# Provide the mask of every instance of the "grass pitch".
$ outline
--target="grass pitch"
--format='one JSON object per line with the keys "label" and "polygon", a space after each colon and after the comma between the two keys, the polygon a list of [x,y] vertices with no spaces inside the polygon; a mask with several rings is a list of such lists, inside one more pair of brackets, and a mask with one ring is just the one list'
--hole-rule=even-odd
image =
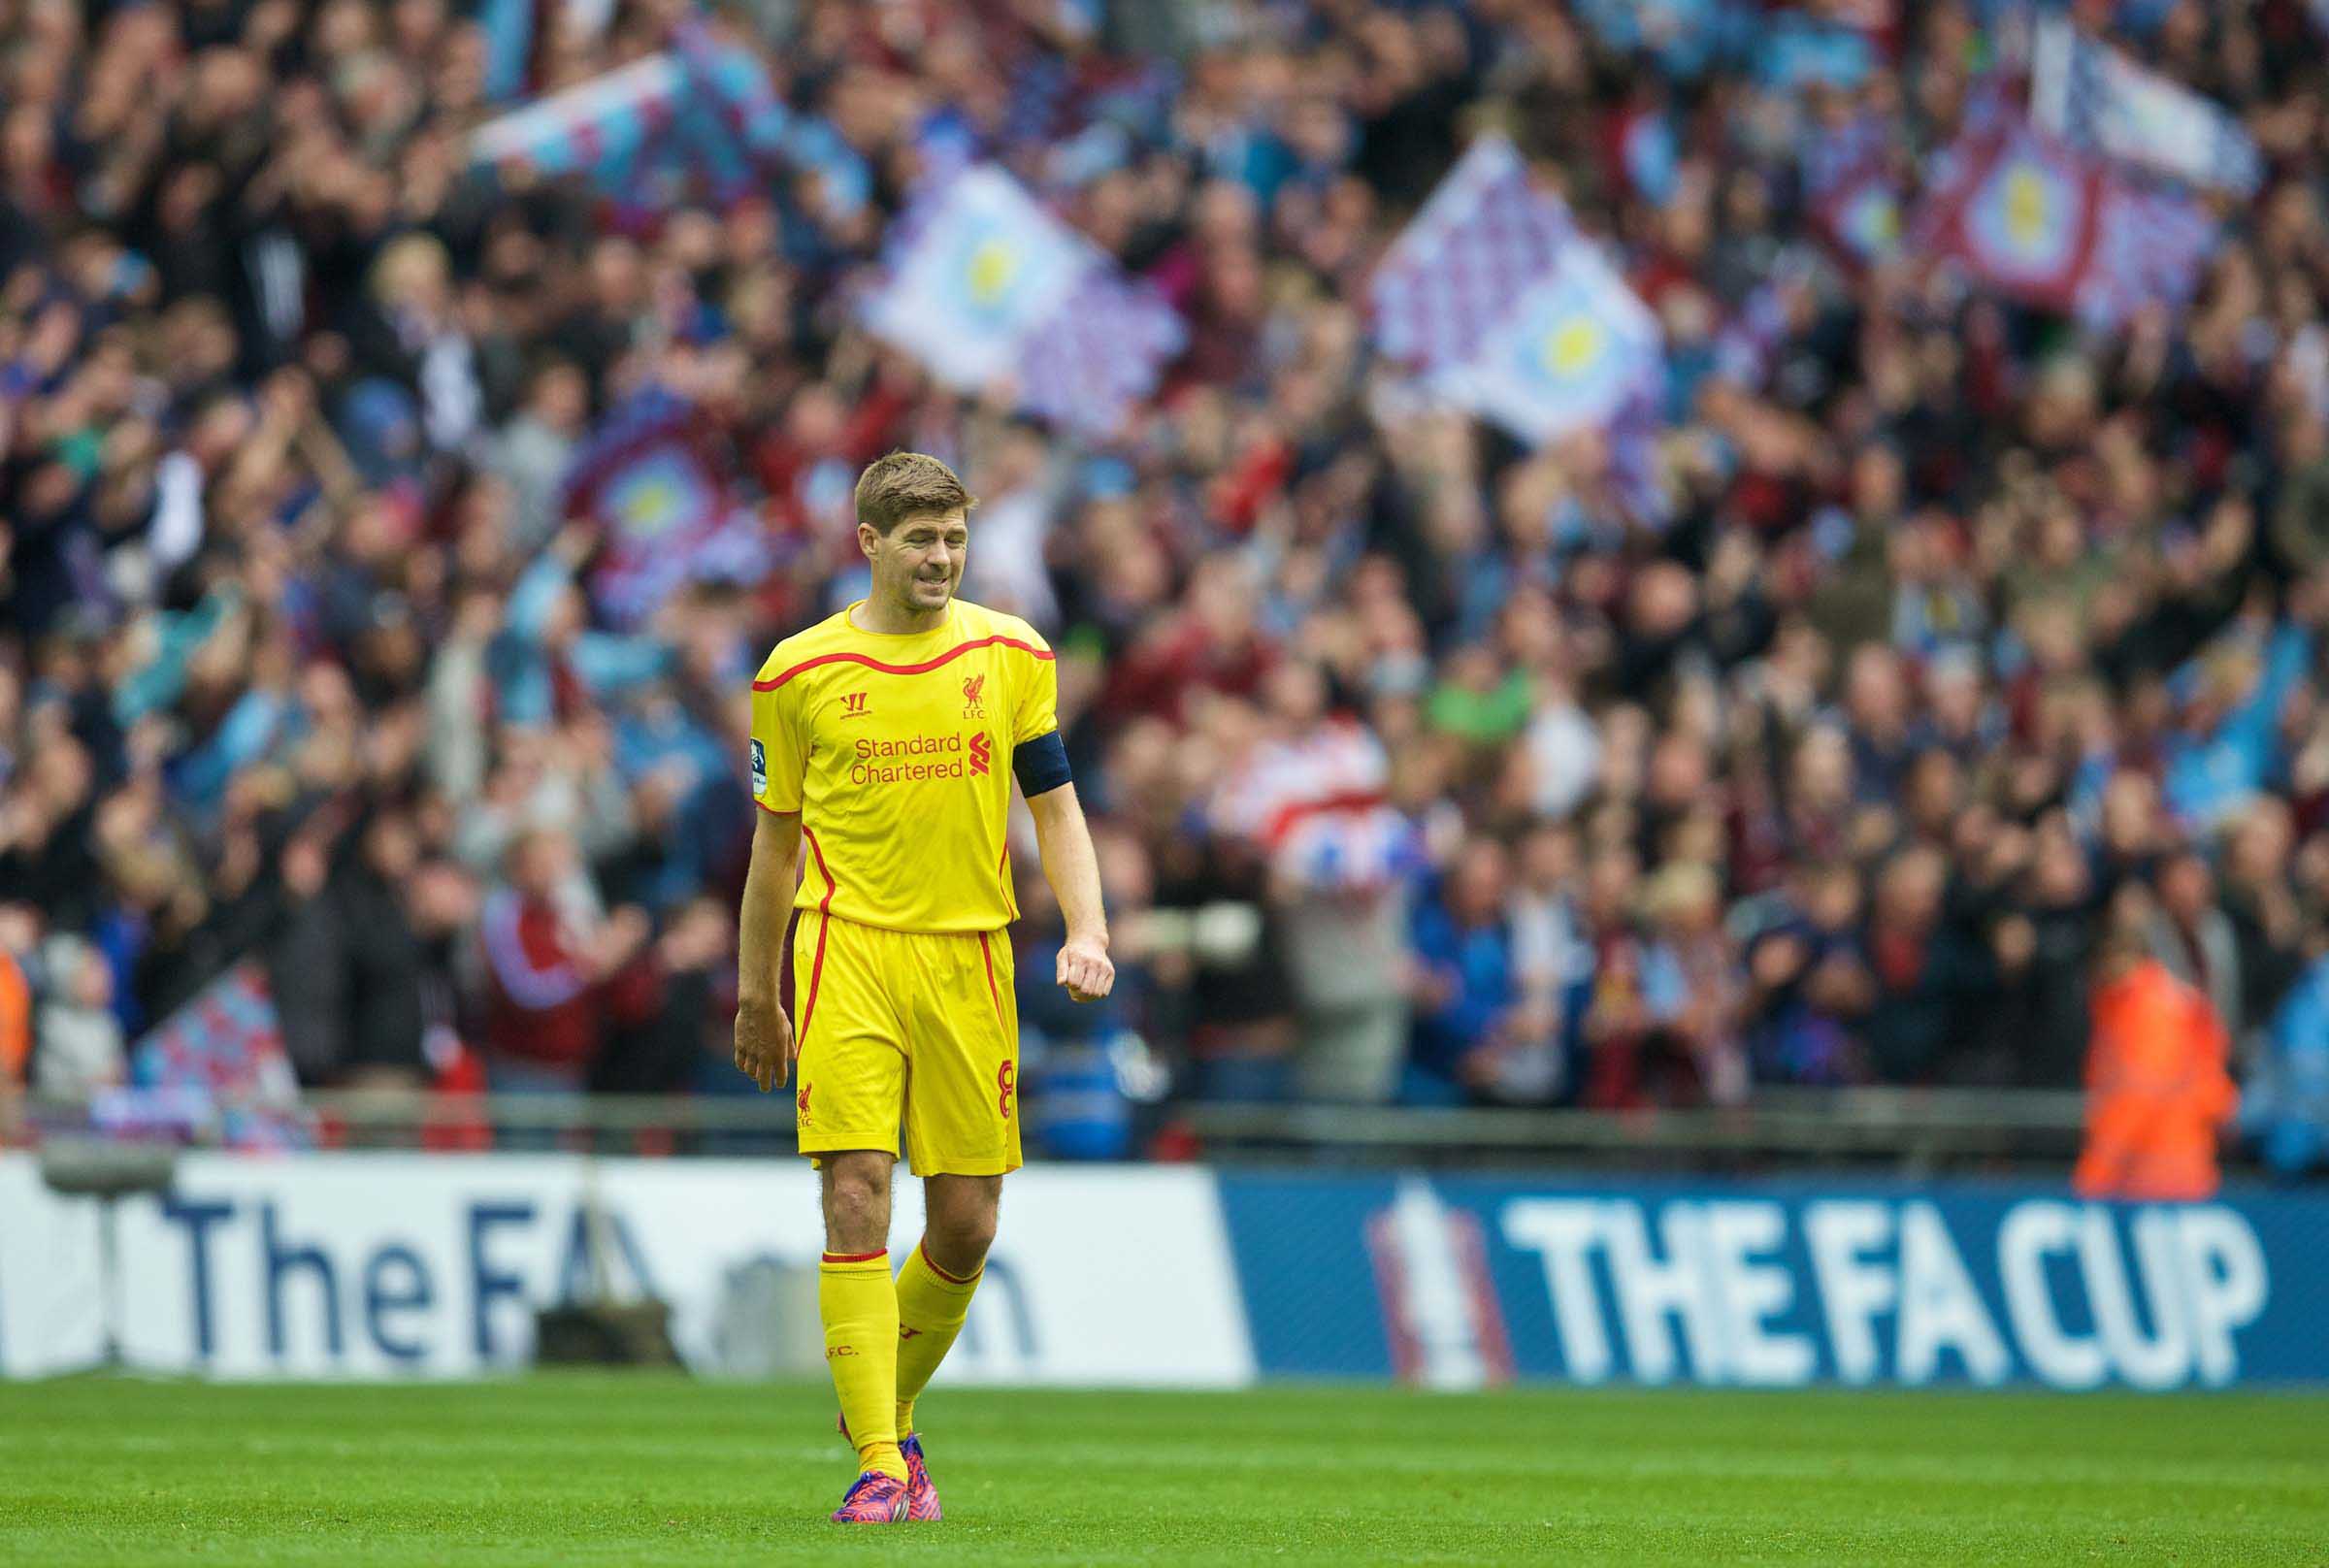
{"label": "grass pitch", "polygon": [[1326,1388],[1221,1395],[947,1391],[925,1401],[926,1434],[948,1518],[942,1524],[842,1531],[823,1522],[852,1474],[823,1387],[760,1388],[609,1374],[453,1386],[225,1386],[99,1380],[0,1386],[0,1564],[44,1568],[198,1563],[361,1568],[902,1562],[1013,1565],[1488,1563],[2329,1564],[2329,1397],[1535,1391],[1459,1396]]}

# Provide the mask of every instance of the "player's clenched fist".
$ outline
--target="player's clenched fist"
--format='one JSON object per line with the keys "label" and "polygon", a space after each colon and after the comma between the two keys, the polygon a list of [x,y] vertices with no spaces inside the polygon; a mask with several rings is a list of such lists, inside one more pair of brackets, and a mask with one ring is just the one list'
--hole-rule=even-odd
{"label": "player's clenched fist", "polygon": [[739,1003],[735,1022],[735,1063],[764,1093],[788,1083],[796,1045],[793,1025],[782,1007],[771,1002],[748,1002]]}
{"label": "player's clenched fist", "polygon": [[1057,958],[1057,982],[1066,989],[1072,999],[1079,1001],[1095,1000],[1106,996],[1112,989],[1115,973],[1114,966],[1100,942],[1088,938],[1075,938],[1065,942]]}

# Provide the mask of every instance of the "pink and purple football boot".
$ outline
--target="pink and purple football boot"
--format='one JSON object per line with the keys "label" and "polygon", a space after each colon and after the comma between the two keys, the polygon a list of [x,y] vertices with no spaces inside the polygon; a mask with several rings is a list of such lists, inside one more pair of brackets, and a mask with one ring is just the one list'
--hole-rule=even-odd
{"label": "pink and purple football boot", "polygon": [[[908,1469],[907,1489],[908,1507],[903,1519],[916,1522],[938,1521],[943,1516],[938,1496],[931,1480],[918,1435],[910,1433],[901,1438],[900,1446]],[[850,1439],[845,1417],[836,1415],[836,1429],[846,1442]]]}
{"label": "pink and purple football boot", "polygon": [[907,1484],[878,1472],[869,1471],[859,1476],[831,1519],[835,1523],[892,1523],[903,1521],[907,1517],[909,1499]]}
{"label": "pink and purple football boot", "polygon": [[906,1517],[910,1521],[938,1521],[943,1516],[938,1496],[931,1480],[918,1434],[907,1434],[901,1439],[901,1449],[908,1467],[908,1511]]}

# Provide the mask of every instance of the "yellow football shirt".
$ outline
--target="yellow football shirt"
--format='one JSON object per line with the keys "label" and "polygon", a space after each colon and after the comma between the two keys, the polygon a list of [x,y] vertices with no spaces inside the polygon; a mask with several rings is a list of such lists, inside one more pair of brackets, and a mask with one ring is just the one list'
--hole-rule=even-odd
{"label": "yellow football shirt", "polygon": [[999,931],[1016,917],[1005,841],[1013,749],[1058,728],[1056,669],[1051,648],[1025,620],[957,599],[938,629],[912,635],[874,634],[852,625],[846,609],[776,644],[753,683],[750,760],[753,799],[771,812],[801,813],[806,845],[805,870],[795,904],[858,923],[906,931],[968,932]]}

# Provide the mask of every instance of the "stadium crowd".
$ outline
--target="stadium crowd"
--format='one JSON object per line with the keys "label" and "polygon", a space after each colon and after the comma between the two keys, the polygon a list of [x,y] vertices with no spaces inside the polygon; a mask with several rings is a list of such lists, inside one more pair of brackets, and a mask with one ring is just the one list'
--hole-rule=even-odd
{"label": "stadium crowd", "polygon": [[[1705,58],[1623,37],[1585,0],[772,3],[712,19],[755,48],[851,170],[805,161],[739,202],[616,214],[591,185],[473,166],[466,139],[489,115],[490,35],[447,0],[0,0],[0,1074],[64,1094],[122,1079],[127,1047],[241,959],[262,967],[297,1076],[316,1086],[486,1076],[506,1085],[726,1091],[736,898],[751,821],[740,768],[748,678],[771,641],[854,597],[849,488],[859,465],[897,446],[945,455],[979,493],[967,595],[1029,616],[1058,647],[1063,719],[1103,857],[1121,986],[1104,1009],[1028,989],[1030,1046],[1138,1034],[1191,1095],[1642,1106],[1739,1102],[1764,1084],[2078,1085],[2098,948],[2149,957],[2201,991],[2292,1164],[2329,1105],[2329,83],[2321,36],[2299,0],[2126,5],[2123,46],[2237,112],[2268,160],[2188,307],[2100,335],[1897,262],[1863,269],[1822,247],[1801,199],[1797,149],[1855,114],[1879,114],[1904,172],[1946,142],[1991,49],[1982,6],[1779,1]],[[1472,417],[1383,404],[1362,304],[1369,268],[1474,134],[1502,128],[1619,257],[1669,344],[1662,521],[1641,518],[1590,436],[1529,451]],[[969,155],[1000,161],[1183,313],[1189,343],[1115,441],[1074,441],[1013,416],[1008,393],[951,395],[852,315],[891,214],[925,168]],[[775,552],[753,580],[690,584],[630,627],[593,601],[603,532],[565,513],[562,485],[595,420],[651,382],[695,403]],[[569,86],[660,47],[674,8],[542,8],[531,85]],[[1801,270],[1758,376],[1725,374],[1716,338],[1780,266]],[[1053,941],[1047,890],[1021,865],[1022,944]]]}

